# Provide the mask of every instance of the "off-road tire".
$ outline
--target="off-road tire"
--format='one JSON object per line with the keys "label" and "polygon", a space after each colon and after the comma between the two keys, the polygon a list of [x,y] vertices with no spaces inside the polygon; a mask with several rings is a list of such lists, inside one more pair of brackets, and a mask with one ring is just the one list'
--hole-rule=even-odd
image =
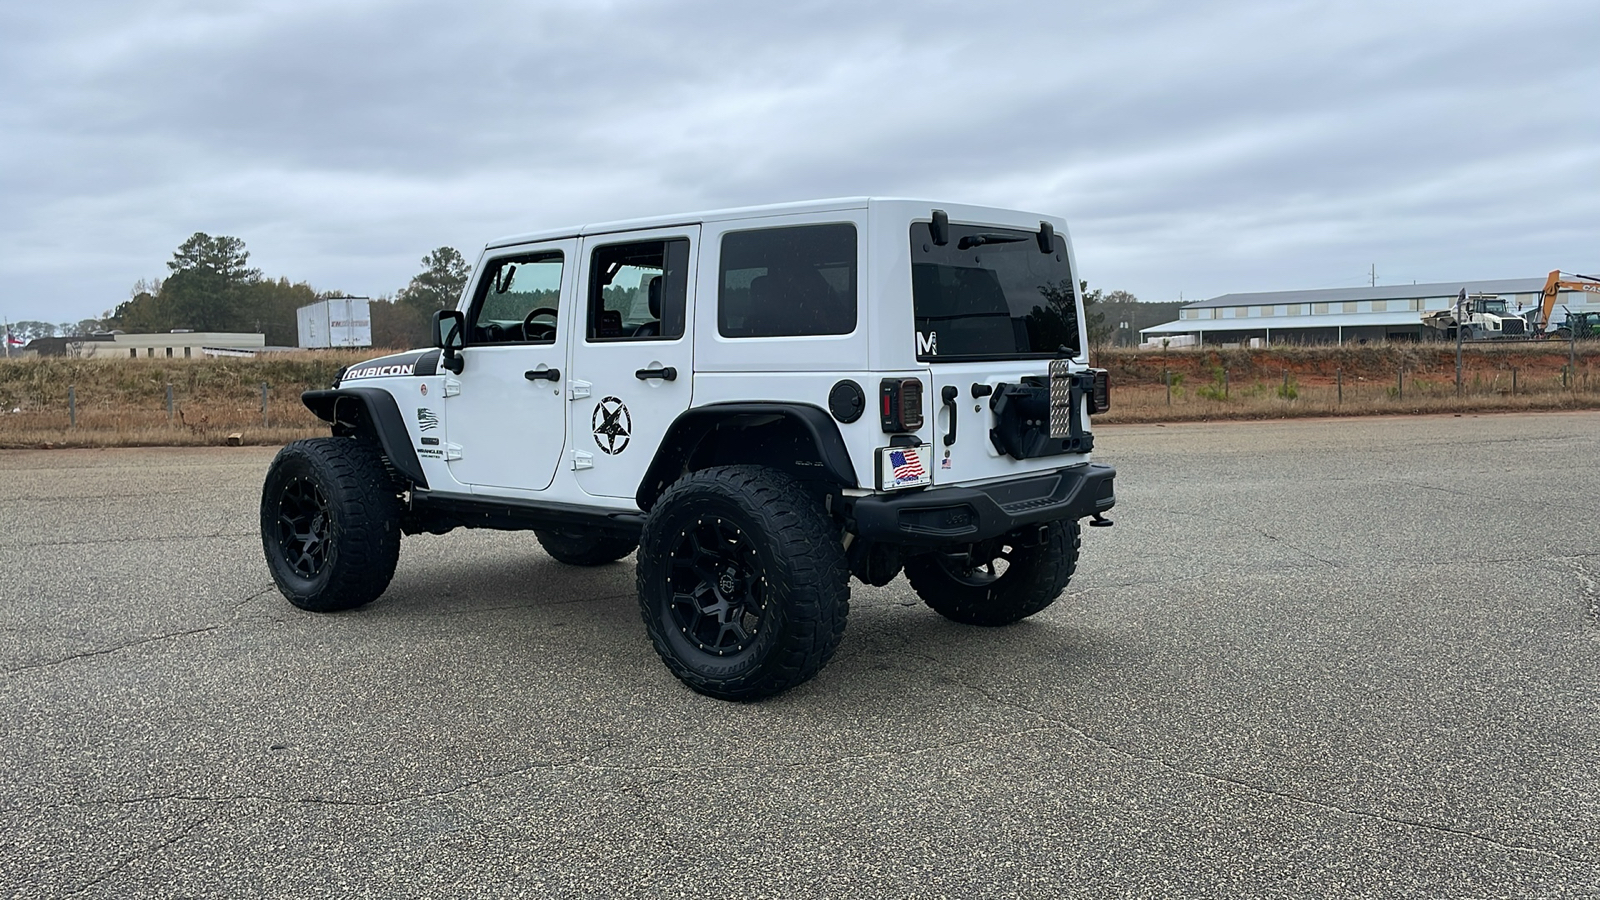
{"label": "off-road tire", "polygon": [[561,563],[578,566],[598,566],[621,559],[634,551],[639,544],[636,538],[579,526],[552,530],[535,530],[535,536],[547,554]]}
{"label": "off-road tire", "polygon": [[832,656],[845,630],[849,600],[848,569],[838,534],[819,503],[787,475],[761,466],[737,465],[691,472],[667,489],[647,515],[638,552],[637,581],[642,618],[655,649],[673,674],[697,692],[727,700],[754,700],[779,693],[812,678]]}
{"label": "off-road tire", "polygon": [[381,595],[393,577],[399,552],[401,505],[395,483],[377,446],[356,438],[329,438],[295,441],[282,449],[271,464],[263,488],[260,523],[264,554],[274,582],[290,603],[303,609],[319,612],[346,610],[366,604]]}
{"label": "off-road tire", "polygon": [[[947,618],[963,624],[1003,627],[1044,610],[1060,596],[1074,572],[1080,545],[1080,529],[1077,520],[1051,522],[1046,540],[1032,546],[1016,546],[1005,539],[989,544],[982,553],[995,553],[985,566],[966,567],[941,554],[925,554],[907,560],[904,571],[914,590],[930,608]],[[1005,557],[1008,567],[996,577],[993,561]]]}

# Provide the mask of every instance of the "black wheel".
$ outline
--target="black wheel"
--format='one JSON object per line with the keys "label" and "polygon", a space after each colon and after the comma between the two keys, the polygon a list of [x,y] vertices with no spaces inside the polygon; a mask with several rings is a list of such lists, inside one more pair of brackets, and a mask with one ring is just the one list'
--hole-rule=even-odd
{"label": "black wheel", "polygon": [[848,570],[838,534],[819,504],[790,477],[764,467],[740,465],[694,471],[670,487],[649,512],[640,541],[637,574],[642,617],[655,648],[673,674],[696,691],[722,699],[751,700],[776,694],[810,679],[830,659],[843,634],[848,613]]}
{"label": "black wheel", "polygon": [[535,535],[547,554],[561,563],[580,566],[597,566],[618,560],[633,552],[639,541],[635,538],[578,526],[554,530],[536,530]]}
{"label": "black wheel", "polygon": [[914,590],[928,606],[945,617],[964,624],[995,626],[1011,624],[1046,609],[1062,593],[1075,569],[1080,543],[1079,524],[1074,519],[1050,523],[1045,539],[1025,546],[1014,542],[1013,536],[982,542],[956,552],[939,552],[915,557],[906,561],[905,573]]}
{"label": "black wheel", "polygon": [[296,607],[321,612],[342,610],[364,605],[382,594],[393,576],[398,557],[401,508],[397,491],[377,447],[354,438],[324,438],[293,442],[279,451],[266,476],[261,503],[261,535],[268,568],[281,593]]}

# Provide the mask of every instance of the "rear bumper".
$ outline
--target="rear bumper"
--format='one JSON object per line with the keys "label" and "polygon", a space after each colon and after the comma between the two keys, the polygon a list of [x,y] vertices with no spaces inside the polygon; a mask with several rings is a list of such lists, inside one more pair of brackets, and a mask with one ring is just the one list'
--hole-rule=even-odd
{"label": "rear bumper", "polygon": [[1083,464],[1036,476],[977,487],[940,487],[900,494],[875,495],[858,499],[852,508],[856,534],[862,539],[902,544],[934,545],[972,542],[1002,535],[1027,525],[1066,519],[1078,520],[1113,508],[1115,469],[1109,465]]}

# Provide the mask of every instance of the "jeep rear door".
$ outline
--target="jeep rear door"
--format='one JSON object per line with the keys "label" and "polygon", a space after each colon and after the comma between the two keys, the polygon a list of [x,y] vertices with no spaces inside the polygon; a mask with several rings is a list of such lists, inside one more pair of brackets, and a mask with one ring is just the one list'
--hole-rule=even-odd
{"label": "jeep rear door", "polygon": [[571,379],[567,386],[571,434],[570,464],[580,489],[594,496],[633,498],[656,450],[672,422],[690,405],[693,370],[692,329],[700,228],[696,225],[584,237],[571,354]]}
{"label": "jeep rear door", "polygon": [[[982,481],[1082,462],[1081,454],[1062,452],[1060,441],[1019,458],[999,448],[989,432],[1003,424],[993,411],[994,394],[1006,385],[1037,392],[1029,398],[1036,403],[1053,370],[1060,374],[1084,369],[1084,333],[1067,244],[1061,233],[949,222],[937,236],[928,222],[913,222],[909,230],[917,362],[928,367],[931,388],[925,401],[933,416],[933,481],[937,484]],[[1023,414],[1019,422],[1030,430],[1050,431],[1048,402]],[[1019,402],[1011,401],[1010,418],[1017,419]],[[1087,420],[1080,410],[1078,427],[1087,428]]]}

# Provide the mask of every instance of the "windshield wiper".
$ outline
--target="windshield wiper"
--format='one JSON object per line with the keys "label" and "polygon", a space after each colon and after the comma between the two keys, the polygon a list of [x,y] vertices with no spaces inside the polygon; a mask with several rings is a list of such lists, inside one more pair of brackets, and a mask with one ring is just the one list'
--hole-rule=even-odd
{"label": "windshield wiper", "polygon": [[980,233],[962,237],[958,244],[958,249],[964,250],[987,244],[995,244],[1021,242],[1027,239],[1026,237],[1003,234],[987,233]]}

